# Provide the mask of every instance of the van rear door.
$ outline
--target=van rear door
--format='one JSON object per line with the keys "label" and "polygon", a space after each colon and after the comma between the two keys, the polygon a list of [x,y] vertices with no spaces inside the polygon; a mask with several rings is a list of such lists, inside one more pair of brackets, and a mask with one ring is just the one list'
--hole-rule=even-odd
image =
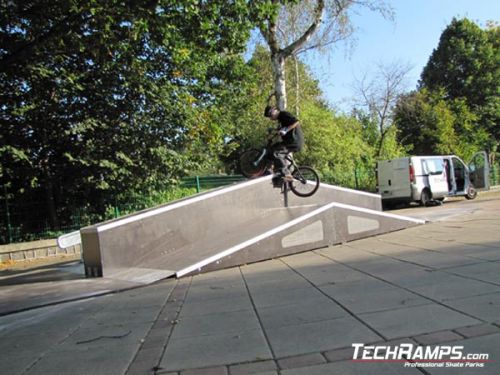
{"label": "van rear door", "polygon": [[448,184],[445,170],[444,161],[444,157],[431,157],[422,159],[422,169],[423,175],[427,177],[428,181],[428,185],[431,191],[433,198],[442,198],[448,194]]}
{"label": "van rear door", "polygon": [[379,193],[382,195],[382,199],[396,199],[400,198],[405,199],[410,199],[411,195],[410,179],[409,162],[409,158],[400,158],[391,160],[379,161],[377,167],[378,187]]}
{"label": "van rear door", "polygon": [[473,185],[476,190],[489,190],[490,186],[489,181],[489,163],[487,154],[484,150],[475,154],[472,159],[468,166],[469,168],[469,177],[470,181]]}

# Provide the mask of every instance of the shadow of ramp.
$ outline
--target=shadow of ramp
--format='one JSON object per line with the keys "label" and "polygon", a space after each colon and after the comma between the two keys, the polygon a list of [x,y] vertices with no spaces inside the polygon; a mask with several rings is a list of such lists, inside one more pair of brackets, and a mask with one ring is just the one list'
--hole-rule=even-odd
{"label": "shadow of ramp", "polygon": [[40,268],[7,273],[3,272],[0,278],[0,316],[6,315],[44,306],[49,306],[65,302],[78,300],[142,286],[144,283],[103,278],[95,279],[89,279],[85,277],[83,265],[78,262],[41,267]]}
{"label": "shadow of ramp", "polygon": [[383,213],[379,195],[322,184],[318,192],[312,197],[304,199],[290,195],[289,206],[284,208],[284,199],[279,189],[273,189],[270,176],[236,184],[104,223],[81,229],[85,273],[89,277],[104,277],[131,281],[150,282],[172,276],[179,276],[247,263],[318,248],[420,224],[420,221]]}

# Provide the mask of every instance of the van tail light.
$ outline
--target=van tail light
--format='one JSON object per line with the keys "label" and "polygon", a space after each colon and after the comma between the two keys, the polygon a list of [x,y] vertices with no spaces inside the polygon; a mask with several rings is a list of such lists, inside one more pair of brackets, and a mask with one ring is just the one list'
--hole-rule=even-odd
{"label": "van tail light", "polygon": [[415,174],[414,170],[413,165],[410,164],[409,169],[409,173],[410,181],[411,183],[415,183]]}

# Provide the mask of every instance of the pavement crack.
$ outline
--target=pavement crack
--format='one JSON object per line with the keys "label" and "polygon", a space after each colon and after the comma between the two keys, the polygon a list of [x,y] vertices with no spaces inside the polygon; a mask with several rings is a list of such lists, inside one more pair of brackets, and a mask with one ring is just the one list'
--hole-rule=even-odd
{"label": "pavement crack", "polygon": [[76,342],[77,345],[89,343],[97,341],[103,339],[120,339],[129,336],[132,332],[130,329],[129,331],[121,335],[102,335],[92,339],[79,341]]}

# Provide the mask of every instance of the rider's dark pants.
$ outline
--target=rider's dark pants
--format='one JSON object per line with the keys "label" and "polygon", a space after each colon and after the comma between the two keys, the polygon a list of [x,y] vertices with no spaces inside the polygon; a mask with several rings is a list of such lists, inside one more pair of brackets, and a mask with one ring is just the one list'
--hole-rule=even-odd
{"label": "rider's dark pants", "polygon": [[272,148],[272,153],[274,157],[274,163],[276,170],[280,171],[284,176],[290,173],[287,167],[288,162],[286,160],[286,156],[291,152],[296,152],[300,151],[300,147],[296,145],[287,145],[281,142],[273,145]]}

